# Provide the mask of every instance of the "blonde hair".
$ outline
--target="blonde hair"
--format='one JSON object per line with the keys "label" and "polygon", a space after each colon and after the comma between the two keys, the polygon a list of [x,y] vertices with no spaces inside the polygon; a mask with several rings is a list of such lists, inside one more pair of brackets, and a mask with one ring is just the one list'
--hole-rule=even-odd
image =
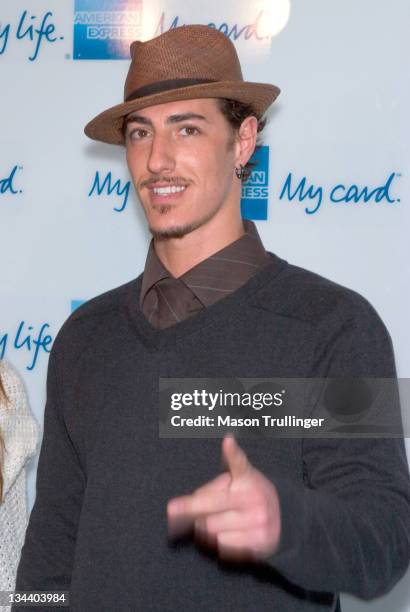
{"label": "blonde hair", "polygon": [[[2,466],[3,468],[4,450],[5,450],[3,436],[0,429],[0,504],[2,503],[3,497],[3,488],[4,484]],[[7,396],[0,374],[0,403],[7,403],[8,399],[7,400]]]}

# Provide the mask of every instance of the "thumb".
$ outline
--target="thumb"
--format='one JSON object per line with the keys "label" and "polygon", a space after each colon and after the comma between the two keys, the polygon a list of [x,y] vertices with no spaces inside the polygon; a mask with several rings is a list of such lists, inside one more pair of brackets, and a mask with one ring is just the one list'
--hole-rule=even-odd
{"label": "thumb", "polygon": [[241,477],[249,471],[251,467],[251,465],[245,453],[237,443],[234,437],[230,435],[225,437],[222,444],[222,454],[223,460],[233,479]]}

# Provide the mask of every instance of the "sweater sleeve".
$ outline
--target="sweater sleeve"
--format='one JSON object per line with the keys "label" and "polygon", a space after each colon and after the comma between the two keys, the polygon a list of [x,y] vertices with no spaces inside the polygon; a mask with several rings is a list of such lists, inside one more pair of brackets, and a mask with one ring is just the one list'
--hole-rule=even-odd
{"label": "sweater sleeve", "polygon": [[14,368],[9,363],[1,362],[1,375],[7,393],[8,403],[3,406],[0,401],[0,428],[4,441],[5,448],[3,465],[4,483],[3,495],[6,496],[11,489],[30,458],[35,454],[38,436],[38,428],[29,408],[26,392],[22,381]]}
{"label": "sweater sleeve", "polygon": [[[365,599],[376,597],[389,591],[404,574],[410,559],[410,483],[404,441],[400,438],[339,438],[307,438],[303,440],[303,459],[306,478],[304,485],[285,478],[278,478],[275,483],[279,495],[282,527],[279,549],[267,562],[289,579],[306,590],[350,593]],[[340,327],[329,345],[322,350],[322,360],[326,361],[326,374],[329,378],[346,377],[390,378],[395,376],[394,358],[389,335],[375,312],[369,307],[365,318],[357,317]],[[394,410],[393,406],[385,406],[385,411]]]}
{"label": "sweater sleeve", "polygon": [[[35,503],[31,514],[17,574],[16,590],[25,591],[68,591],[70,586],[78,525],[85,485],[85,476],[79,458],[67,431],[63,416],[62,399],[59,390],[58,367],[58,356],[55,343],[49,361],[47,383],[47,399],[44,417],[44,433],[38,466]],[[17,605],[12,610],[20,610]],[[25,607],[21,609],[26,611],[30,609]]]}

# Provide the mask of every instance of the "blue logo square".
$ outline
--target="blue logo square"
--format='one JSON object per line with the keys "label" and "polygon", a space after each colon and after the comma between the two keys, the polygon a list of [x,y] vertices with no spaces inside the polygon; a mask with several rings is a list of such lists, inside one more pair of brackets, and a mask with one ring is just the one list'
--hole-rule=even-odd
{"label": "blue logo square", "polygon": [[142,0],[89,0],[75,0],[74,31],[74,44],[73,59],[101,60],[110,59],[130,59],[129,49],[131,42],[142,37]]}
{"label": "blue logo square", "polygon": [[257,149],[253,155],[250,161],[254,163],[251,174],[247,181],[243,183],[242,188],[241,210],[242,218],[250,220],[267,220],[268,215],[269,175],[269,147],[265,145]]}

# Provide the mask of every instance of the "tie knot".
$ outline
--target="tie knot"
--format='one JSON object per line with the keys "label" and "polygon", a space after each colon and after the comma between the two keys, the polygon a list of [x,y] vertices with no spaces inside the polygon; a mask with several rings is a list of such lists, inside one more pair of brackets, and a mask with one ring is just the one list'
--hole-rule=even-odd
{"label": "tie knot", "polygon": [[171,277],[165,277],[156,282],[149,292],[150,312],[148,318],[151,324],[158,328],[164,328],[169,327],[181,321],[187,317],[201,310],[203,306],[199,300],[185,284],[182,280]]}

